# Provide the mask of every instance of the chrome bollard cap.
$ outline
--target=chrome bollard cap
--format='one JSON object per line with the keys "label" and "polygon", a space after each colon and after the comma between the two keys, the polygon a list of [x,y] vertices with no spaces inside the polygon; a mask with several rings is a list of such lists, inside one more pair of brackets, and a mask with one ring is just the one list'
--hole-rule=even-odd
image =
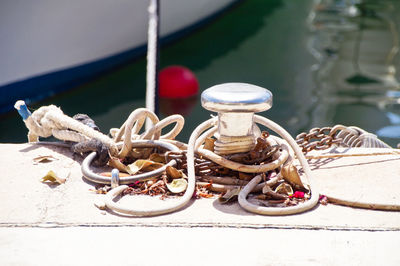
{"label": "chrome bollard cap", "polygon": [[272,101],[273,97],[271,91],[255,85],[244,83],[224,83],[209,88],[204,91],[201,96],[201,104],[205,109],[216,112],[261,112],[270,109],[272,106]]}

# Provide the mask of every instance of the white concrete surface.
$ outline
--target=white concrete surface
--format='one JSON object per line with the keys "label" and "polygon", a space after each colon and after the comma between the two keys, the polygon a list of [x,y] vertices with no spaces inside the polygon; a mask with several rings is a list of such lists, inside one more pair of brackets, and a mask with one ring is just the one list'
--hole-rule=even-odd
{"label": "white concrete surface", "polygon": [[400,245],[400,232],[337,231],[323,230],[302,230],[223,228],[187,228],[165,227],[68,227],[66,228],[0,228],[0,265],[149,265],[210,265],[319,265],[400,265],[400,255],[397,250]]}
{"label": "white concrete surface", "polygon": [[[302,214],[279,217],[267,217],[246,212],[236,204],[221,205],[217,199],[203,199],[194,201],[185,208],[172,214],[153,217],[133,217],[123,216],[107,211],[100,211],[92,203],[103,196],[91,192],[93,184],[85,181],[80,172],[80,158],[71,155],[68,149],[58,147],[23,144],[0,144],[0,265],[189,265],[384,265],[400,265],[400,253],[396,251],[400,245],[400,212],[366,210],[334,205],[320,206]],[[376,180],[379,191],[391,196],[387,199],[398,203],[398,194],[389,194],[398,191],[397,179],[399,172],[398,156],[393,158],[381,158],[373,163],[369,157],[365,163],[346,164],[342,159],[342,166],[325,164],[314,169],[316,176],[326,178],[320,185],[329,184],[334,186],[335,174],[334,167],[340,167],[340,173],[346,175],[345,167],[349,167],[349,175],[359,175],[361,183],[363,178],[371,178],[368,182]],[[71,174],[65,184],[50,186],[38,181],[48,169],[70,170]],[[162,202],[144,197],[127,197],[120,199],[123,204],[162,204]],[[40,155],[53,155],[57,160],[44,164],[34,164],[32,159]],[[390,168],[387,173],[381,172],[388,164]],[[371,171],[383,174],[375,178]],[[387,175],[389,182],[381,182]]]}

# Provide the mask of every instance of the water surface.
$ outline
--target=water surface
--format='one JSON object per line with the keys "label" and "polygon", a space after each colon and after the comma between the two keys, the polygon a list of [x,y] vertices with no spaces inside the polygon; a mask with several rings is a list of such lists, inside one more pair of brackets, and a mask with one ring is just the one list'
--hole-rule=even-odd
{"label": "water surface", "polygon": [[[214,85],[227,82],[248,82],[268,89],[274,94],[274,105],[270,110],[261,114],[279,123],[293,135],[314,127],[331,126],[337,124],[358,126],[377,135],[393,147],[400,141],[400,95],[397,70],[400,66],[398,51],[400,27],[400,0],[349,1],[246,0],[210,24],[182,39],[161,48],[161,67],[172,65],[183,65],[189,68],[196,74],[202,90]],[[145,75],[146,63],[144,57],[108,73],[86,84],[33,106],[37,108],[42,105],[54,104],[60,106],[65,114],[87,113],[94,119],[103,132],[107,133],[109,128],[121,126],[133,110],[145,106]],[[171,103],[161,102],[161,118],[174,111],[182,111],[186,119],[186,126],[178,138],[186,142],[194,128],[203,121],[209,118],[210,112],[202,108],[197,97],[192,106],[171,106]],[[25,142],[27,131],[17,114],[10,114],[0,119],[0,142]]]}

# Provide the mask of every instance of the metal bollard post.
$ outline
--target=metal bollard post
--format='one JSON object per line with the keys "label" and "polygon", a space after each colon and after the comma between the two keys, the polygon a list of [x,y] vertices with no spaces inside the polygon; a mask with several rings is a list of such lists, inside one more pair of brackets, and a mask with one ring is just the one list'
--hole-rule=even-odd
{"label": "metal bollard post", "polygon": [[254,122],[254,113],[269,110],[272,106],[272,93],[268,90],[254,85],[243,83],[225,83],[208,88],[202,93],[201,100],[202,106],[206,109],[218,113],[218,132],[216,135],[217,140],[215,143],[215,153],[222,155],[249,151],[255,146],[256,138],[260,135],[260,131]]}

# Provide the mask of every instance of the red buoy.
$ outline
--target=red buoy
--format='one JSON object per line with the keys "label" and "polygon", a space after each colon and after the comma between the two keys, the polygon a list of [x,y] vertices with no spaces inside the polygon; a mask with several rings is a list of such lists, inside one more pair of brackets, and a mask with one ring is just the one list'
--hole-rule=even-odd
{"label": "red buoy", "polygon": [[199,90],[199,84],[195,76],[192,71],[185,67],[181,66],[170,66],[161,70],[159,74],[159,97],[164,98],[186,98],[197,95]]}

